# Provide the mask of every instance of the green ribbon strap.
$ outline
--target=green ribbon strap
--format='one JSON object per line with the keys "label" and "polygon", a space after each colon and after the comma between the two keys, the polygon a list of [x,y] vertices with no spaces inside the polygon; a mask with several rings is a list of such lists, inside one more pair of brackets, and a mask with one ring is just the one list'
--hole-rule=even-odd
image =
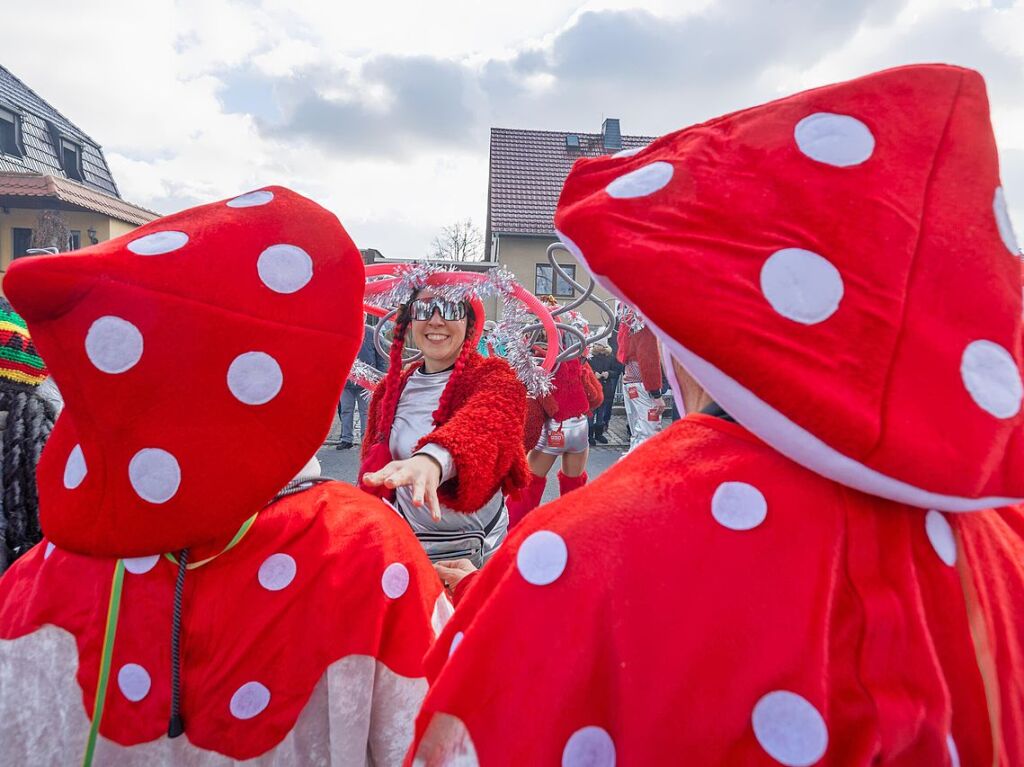
{"label": "green ribbon strap", "polygon": [[92,719],[83,760],[83,767],[91,767],[94,756],[95,747],[104,707],[105,699],[109,681],[111,661],[120,605],[124,575],[124,561],[119,559],[115,564],[109,601],[103,644]]}

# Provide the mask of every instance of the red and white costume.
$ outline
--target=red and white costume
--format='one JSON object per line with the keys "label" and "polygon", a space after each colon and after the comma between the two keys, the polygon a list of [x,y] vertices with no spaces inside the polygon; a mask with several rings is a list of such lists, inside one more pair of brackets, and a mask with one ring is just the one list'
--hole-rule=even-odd
{"label": "red and white costume", "polygon": [[39,464],[41,523],[47,538],[0,578],[0,750],[9,764],[95,763],[221,765],[244,759],[260,765],[376,765],[400,762],[412,734],[412,716],[425,690],[421,660],[451,608],[415,538],[386,505],[345,484],[318,482],[315,460],[290,484],[327,434],[341,387],[362,338],[363,270],[359,253],[332,213],[285,189],[272,187],[161,219],[124,236],[77,253],[19,260],[7,274],[4,290],[25,317],[67,403]]}
{"label": "red and white costume", "polygon": [[540,401],[547,418],[535,449],[548,454],[559,456],[565,453],[580,453],[589,449],[587,413],[601,404],[603,397],[600,385],[592,369],[578,357],[561,363],[553,376],[551,393]]}
{"label": "red and white costume", "polygon": [[621,384],[625,411],[630,430],[630,451],[660,431],[662,410],[659,392],[663,386],[657,340],[651,330],[629,310],[618,331],[618,360],[625,365]]}
{"label": "red and white costume", "polygon": [[416,765],[915,765],[1024,765],[1024,513],[1024,416],[1021,412],[1021,266],[1003,199],[984,83],[974,71],[936,65],[895,69],[726,116],[661,138],[636,155],[578,161],[566,183],[555,220],[562,237],[605,286],[638,309],[672,355],[736,421],[690,413],[583,489],[532,513],[472,584],[427,662],[433,685],[417,723]]}
{"label": "red and white costume", "polygon": [[[589,449],[587,413],[600,405],[603,400],[602,390],[592,370],[580,357],[561,362],[553,377],[551,393],[536,401],[537,407],[533,412],[527,411],[527,429],[531,429],[531,421],[536,422],[538,410],[546,416],[533,450],[553,456],[582,453]],[[508,501],[509,527],[516,525],[524,516],[539,505],[546,488],[547,476],[529,472],[529,481],[521,491],[513,495]],[[588,480],[586,472],[572,477],[558,470],[559,494],[565,494],[583,486]]]}

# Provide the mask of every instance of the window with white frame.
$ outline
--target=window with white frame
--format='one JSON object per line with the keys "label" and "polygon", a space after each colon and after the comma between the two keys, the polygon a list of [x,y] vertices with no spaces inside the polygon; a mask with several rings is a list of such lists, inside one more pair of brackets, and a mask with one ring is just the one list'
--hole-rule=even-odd
{"label": "window with white frame", "polygon": [[[572,285],[562,276],[554,272],[553,267],[548,263],[536,264],[535,275],[535,295],[551,295],[559,297],[572,297],[574,293]],[[576,265],[559,265],[574,281],[576,276]]]}

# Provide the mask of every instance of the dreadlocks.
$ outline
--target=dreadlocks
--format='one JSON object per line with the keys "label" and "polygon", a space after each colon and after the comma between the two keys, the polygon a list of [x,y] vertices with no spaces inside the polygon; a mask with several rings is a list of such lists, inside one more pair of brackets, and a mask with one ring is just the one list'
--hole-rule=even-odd
{"label": "dreadlocks", "polygon": [[0,417],[3,421],[0,433],[0,539],[0,572],[6,570],[14,560],[42,539],[38,516],[38,495],[36,481],[36,469],[42,449],[52,429],[56,416],[56,410],[52,403],[40,396],[32,386],[0,379]]}

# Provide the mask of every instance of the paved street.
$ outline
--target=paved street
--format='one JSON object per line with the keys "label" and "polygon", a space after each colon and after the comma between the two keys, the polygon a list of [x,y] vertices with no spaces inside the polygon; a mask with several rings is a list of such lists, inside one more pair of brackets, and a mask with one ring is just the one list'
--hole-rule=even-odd
{"label": "paved street", "polygon": [[[317,456],[320,461],[324,475],[355,484],[359,461],[358,446],[342,451],[336,450],[333,445],[329,444],[318,452]],[[588,474],[593,479],[611,465],[624,453],[624,448],[599,447],[592,448],[588,465]],[[554,467],[549,475],[549,480],[543,500],[547,502],[558,497],[558,483]]]}
{"label": "paved street", "polygon": [[[334,449],[340,439],[340,423],[336,415],[332,428],[324,445],[317,455],[320,461],[324,475],[355,484],[359,464],[359,444],[350,449],[341,451]],[[623,408],[617,404],[613,411],[612,421],[607,432],[609,445],[592,447],[588,463],[588,476],[593,480],[619,459],[628,448],[629,438]],[[543,498],[543,502],[548,502],[558,497],[558,485],[556,472],[558,467],[557,463],[549,473],[547,486]],[[663,419],[663,428],[668,426],[671,421],[667,414]],[[355,419],[357,438],[359,433],[358,414]]]}

